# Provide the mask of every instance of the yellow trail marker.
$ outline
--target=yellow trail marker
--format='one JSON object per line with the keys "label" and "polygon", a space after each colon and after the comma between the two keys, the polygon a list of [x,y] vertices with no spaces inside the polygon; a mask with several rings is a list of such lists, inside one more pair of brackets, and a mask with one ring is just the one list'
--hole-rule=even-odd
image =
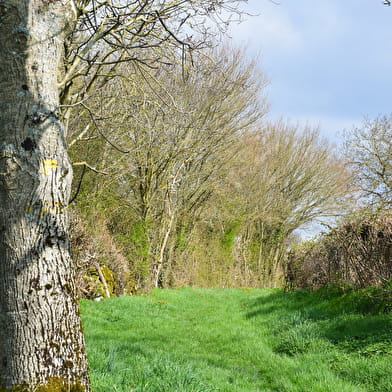
{"label": "yellow trail marker", "polygon": [[58,162],[58,160],[52,159],[47,159],[49,160],[44,160],[44,173],[46,176],[49,175],[49,171],[50,169],[54,169],[59,167]]}

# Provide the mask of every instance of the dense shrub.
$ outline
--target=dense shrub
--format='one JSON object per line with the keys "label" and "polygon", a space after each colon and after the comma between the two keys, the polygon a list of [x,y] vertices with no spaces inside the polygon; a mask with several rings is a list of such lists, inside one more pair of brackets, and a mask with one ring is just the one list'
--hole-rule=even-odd
{"label": "dense shrub", "polygon": [[289,289],[317,289],[333,284],[342,286],[348,285],[358,289],[370,286],[383,287],[392,277],[392,218],[390,213],[384,211],[380,213],[363,213],[356,217],[346,221],[328,233],[321,235],[317,241],[307,242],[290,251],[286,268],[286,284]]}
{"label": "dense shrub", "polygon": [[74,206],[70,212],[71,234],[71,244],[73,259],[75,263],[76,271],[76,278],[79,296],[88,299],[115,296],[123,294],[134,294],[136,290],[136,285],[134,277],[130,272],[128,262],[124,255],[123,250],[115,242],[102,216],[95,213],[89,217],[84,214]]}

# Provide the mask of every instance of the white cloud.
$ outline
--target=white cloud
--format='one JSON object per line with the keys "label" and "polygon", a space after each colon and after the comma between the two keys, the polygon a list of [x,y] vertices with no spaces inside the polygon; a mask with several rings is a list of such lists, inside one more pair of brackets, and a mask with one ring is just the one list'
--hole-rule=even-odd
{"label": "white cloud", "polygon": [[[343,140],[343,130],[350,130],[354,127],[360,126],[363,122],[363,118],[356,118],[342,117],[331,115],[313,113],[289,115],[286,117],[288,122],[298,124],[302,127],[308,126],[312,128],[320,130],[320,135],[336,145],[341,145]],[[270,120],[279,119],[283,116],[271,111]]]}
{"label": "white cloud", "polygon": [[349,27],[345,21],[336,2],[327,1],[313,2],[306,0],[298,0],[294,1],[286,0],[277,5],[271,2],[262,1],[257,5],[249,5],[248,11],[255,16],[250,17],[244,22],[238,25],[232,26],[231,33],[236,42],[244,42],[259,46],[262,52],[279,52],[283,55],[296,54],[307,51],[309,46],[319,46],[339,40]]}
{"label": "white cloud", "polygon": [[257,9],[254,7],[249,11],[256,16],[251,16],[244,22],[238,25],[231,26],[231,34],[235,41],[245,43],[250,43],[253,47],[257,46],[262,52],[274,50],[272,51],[296,52],[301,48],[303,40],[300,30],[296,29],[286,11],[272,4],[264,3],[262,7],[261,4]]}
{"label": "white cloud", "polygon": [[232,27],[232,35],[237,44],[247,43],[251,54],[261,53],[262,67],[272,82],[268,89],[272,108],[271,118],[288,117],[294,122],[306,123],[320,127],[321,133],[332,141],[339,142],[339,131],[361,125],[365,114],[371,118],[391,111],[392,93],[392,35],[391,18],[392,7],[383,7],[382,1],[354,0],[278,0],[281,5],[275,5],[269,0],[253,0],[248,2],[247,11],[258,16],[250,17],[241,25]]}
{"label": "white cloud", "polygon": [[304,0],[300,1],[297,1],[295,5],[290,7],[290,12],[296,14],[296,20],[303,34],[320,45],[338,40],[347,30],[349,26],[342,13],[338,3],[331,1],[326,1],[312,2],[311,6],[309,6],[309,0]]}

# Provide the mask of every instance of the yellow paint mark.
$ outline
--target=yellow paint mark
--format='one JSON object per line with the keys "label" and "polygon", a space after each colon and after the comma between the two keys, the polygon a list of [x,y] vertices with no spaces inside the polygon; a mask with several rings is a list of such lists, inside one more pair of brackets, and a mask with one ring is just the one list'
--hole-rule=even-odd
{"label": "yellow paint mark", "polygon": [[48,212],[49,210],[47,208],[43,208],[41,211],[40,216],[41,218],[45,216]]}
{"label": "yellow paint mark", "polygon": [[65,209],[65,205],[64,204],[60,202],[55,202],[43,201],[41,202],[27,202],[26,205],[25,209],[25,213],[32,213],[35,211],[39,213],[40,218],[42,218],[49,213],[54,215],[57,214],[63,214]]}
{"label": "yellow paint mark", "polygon": [[49,174],[49,170],[52,169],[58,168],[59,167],[58,162],[58,160],[54,159],[46,159],[48,160],[44,160],[44,174],[47,176]]}

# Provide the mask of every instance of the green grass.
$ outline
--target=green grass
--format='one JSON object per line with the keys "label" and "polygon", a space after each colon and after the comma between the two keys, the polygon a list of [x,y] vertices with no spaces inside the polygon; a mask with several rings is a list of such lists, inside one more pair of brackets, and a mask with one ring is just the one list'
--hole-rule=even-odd
{"label": "green grass", "polygon": [[148,296],[113,298],[98,303],[82,301],[82,309],[94,392],[210,392],[214,391],[227,392],[329,392],[392,392],[392,314],[380,313],[380,307],[374,308],[362,292],[342,295],[334,290],[312,293],[303,292],[285,293],[280,290],[259,290],[183,289],[179,290],[155,290]]}

